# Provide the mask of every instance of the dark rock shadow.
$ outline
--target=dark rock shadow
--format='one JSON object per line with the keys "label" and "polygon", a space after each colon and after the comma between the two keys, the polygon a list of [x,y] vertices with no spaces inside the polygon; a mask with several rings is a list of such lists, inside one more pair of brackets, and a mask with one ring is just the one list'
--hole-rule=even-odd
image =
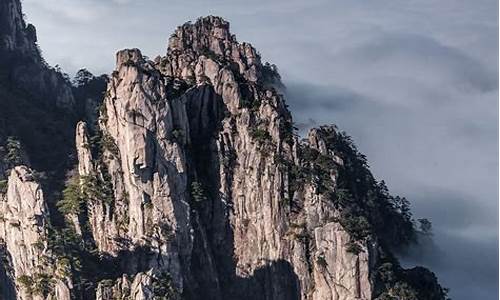
{"label": "dark rock shadow", "polygon": [[0,255],[3,259],[0,262],[0,299],[17,299],[16,291],[14,281],[15,280],[8,275],[14,272],[10,270],[11,262],[11,257],[9,253],[8,253],[3,245],[0,245]]}
{"label": "dark rock shadow", "polygon": [[284,260],[271,261],[269,264],[256,270],[252,276],[243,278],[244,277],[237,277],[233,284],[232,291],[230,299],[253,300],[300,300],[300,286],[298,278],[293,269],[290,263]]}
{"label": "dark rock shadow", "polygon": [[191,224],[195,232],[193,249],[191,258],[190,273],[186,279],[187,283],[182,299],[196,300],[221,299],[234,299],[255,300],[259,299],[280,300],[292,300],[300,298],[300,286],[298,278],[289,262],[283,260],[270,262],[266,265],[258,269],[248,277],[241,277],[236,274],[236,262],[233,256],[234,250],[234,236],[232,227],[230,223],[230,216],[232,208],[232,199],[220,192],[221,177],[220,176],[222,167],[229,186],[232,179],[232,173],[236,159],[234,150],[224,143],[224,139],[219,136],[223,118],[229,114],[220,95],[216,94],[211,85],[203,85],[190,90],[183,96],[185,101],[189,120],[191,142],[187,148],[189,184],[196,182],[201,184],[207,199],[201,202],[191,200]]}
{"label": "dark rock shadow", "polygon": [[224,199],[220,192],[220,169],[219,150],[216,143],[225,109],[222,99],[208,84],[190,90],[184,95],[190,128],[190,143],[187,148],[188,166],[188,181],[190,186],[195,182],[200,183],[206,195],[206,201],[200,202],[191,201],[191,224],[195,232],[190,271],[187,279],[188,287],[185,292],[184,299],[221,299],[234,276],[235,265],[232,257],[233,249],[233,233],[228,220],[230,199]]}
{"label": "dark rock shadow", "polygon": [[83,263],[80,275],[80,281],[72,292],[77,299],[86,299],[90,300],[95,299],[97,284],[102,281],[107,280],[115,281],[125,275],[132,277],[138,273],[147,271],[151,268],[152,262],[158,259],[160,254],[151,250],[148,246],[139,246],[131,250],[121,250],[116,256],[106,255],[98,255],[84,251],[80,253],[80,257]]}

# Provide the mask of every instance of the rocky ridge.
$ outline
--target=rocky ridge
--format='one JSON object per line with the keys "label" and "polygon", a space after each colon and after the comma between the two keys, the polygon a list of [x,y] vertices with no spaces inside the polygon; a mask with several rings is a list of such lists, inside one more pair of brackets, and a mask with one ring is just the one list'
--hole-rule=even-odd
{"label": "rocky ridge", "polygon": [[28,91],[38,99],[48,99],[50,105],[54,105],[67,110],[72,108],[75,104],[70,85],[64,83],[64,79],[60,72],[55,69],[48,66],[42,57],[41,52],[37,43],[36,28],[31,24],[26,24],[22,12],[21,2],[17,0],[7,0],[0,2],[0,79],[9,80],[9,84],[18,88]]}
{"label": "rocky ridge", "polygon": [[[77,165],[57,205],[65,219],[62,225],[55,226],[37,179],[27,167],[12,168],[6,193],[2,194],[0,229],[4,257],[8,257],[0,282],[11,282],[2,295],[16,299],[212,299],[397,299],[445,299],[445,293],[432,273],[422,268],[403,270],[391,253],[394,245],[410,243],[416,234],[410,216],[403,214],[405,201],[389,195],[384,185],[374,180],[363,157],[348,138],[331,125],[311,130],[306,141],[294,134],[292,118],[280,93],[281,80],[274,66],[262,63],[260,55],[250,44],[238,42],[229,30],[229,24],[221,18],[209,16],[179,27],[170,38],[166,55],[149,61],[137,48],[117,52],[116,67],[110,77],[96,125],[89,119],[76,125],[75,137]],[[33,271],[45,261],[52,261],[59,267],[39,275]],[[38,247],[20,246],[21,237]],[[41,288],[34,290],[22,282],[30,282]]]}

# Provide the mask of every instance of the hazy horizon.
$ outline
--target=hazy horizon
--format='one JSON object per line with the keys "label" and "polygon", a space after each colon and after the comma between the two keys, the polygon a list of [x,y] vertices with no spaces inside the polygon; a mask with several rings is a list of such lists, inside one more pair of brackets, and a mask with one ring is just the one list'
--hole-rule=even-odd
{"label": "hazy horizon", "polygon": [[433,221],[435,251],[403,259],[404,265],[422,264],[431,268],[444,286],[451,289],[450,297],[455,300],[478,299],[489,300],[498,298],[498,1],[489,0],[469,1],[389,1],[365,2],[316,0],[312,1],[211,1],[171,1],[83,0],[23,0],[27,21],[36,25],[40,47],[46,60],[52,65],[60,65],[64,71],[73,74],[80,68],[86,68],[96,74],[109,73],[114,69],[114,54],[119,49],[137,47],[151,58],[166,53],[167,39],[177,26],[205,15],[219,15],[230,21],[232,33],[241,41],[250,42],[259,50],[265,60],[277,65],[287,88],[287,99],[296,122],[302,130],[321,124],[334,123],[351,135],[361,151],[366,155],[376,178],[385,180],[393,193],[406,197],[411,201],[415,218],[426,217]]}

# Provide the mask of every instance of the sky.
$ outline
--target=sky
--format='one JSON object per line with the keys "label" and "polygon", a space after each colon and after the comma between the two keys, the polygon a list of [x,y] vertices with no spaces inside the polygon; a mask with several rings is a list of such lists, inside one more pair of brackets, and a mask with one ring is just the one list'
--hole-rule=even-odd
{"label": "sky", "polygon": [[372,170],[378,179],[384,179],[393,193],[406,197],[411,201],[415,218],[426,217],[434,223],[434,242],[401,258],[406,267],[417,264],[431,267],[443,285],[451,289],[450,296],[455,300],[481,299],[488,300],[498,298],[498,16],[498,0],[381,0],[377,1],[327,0],[256,0],[252,1],[234,0],[173,0],[169,1],[151,0],[134,1],[122,0],[23,0],[27,20],[36,25],[39,43],[46,59],[52,65],[58,65],[71,74],[84,67],[97,74],[111,72],[114,67],[114,54],[118,49],[136,47],[151,57],[165,54],[168,38],[176,26],[204,15],[219,15],[231,22],[231,31],[242,41],[250,42],[259,50],[265,60],[277,65],[287,88],[286,95],[296,123],[303,132],[312,126],[334,123],[351,135],[361,151],[366,154]]}

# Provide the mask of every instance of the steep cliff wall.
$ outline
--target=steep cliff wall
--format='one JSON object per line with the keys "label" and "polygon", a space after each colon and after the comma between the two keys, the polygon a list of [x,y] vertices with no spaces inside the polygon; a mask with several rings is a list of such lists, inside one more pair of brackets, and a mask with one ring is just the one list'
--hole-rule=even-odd
{"label": "steep cliff wall", "polygon": [[69,272],[63,248],[55,247],[54,241],[63,244],[62,230],[55,232],[52,226],[62,226],[62,218],[56,207],[56,202],[60,199],[58,193],[62,188],[66,170],[75,163],[71,156],[74,151],[74,127],[76,123],[75,103],[71,85],[66,77],[59,71],[48,66],[44,61],[36,43],[36,31],[34,26],[25,23],[21,8],[21,2],[17,0],[6,0],[0,2],[0,217],[0,251],[2,260],[0,262],[0,299],[70,299],[71,279],[66,276]]}
{"label": "steep cliff wall", "polygon": [[74,100],[71,91],[71,86],[66,83],[62,75],[54,69],[50,68],[43,59],[37,44],[36,28],[31,24],[26,24],[23,17],[21,3],[19,0],[5,0],[0,3],[0,80],[8,81],[9,85],[14,86],[19,89],[29,92],[34,98],[49,102],[52,105],[71,110],[74,105]]}
{"label": "steep cliff wall", "polygon": [[[260,55],[250,44],[238,42],[229,30],[229,23],[218,17],[206,17],[179,27],[170,38],[167,54],[149,61],[137,48],[117,52],[116,67],[111,75],[96,124],[78,123],[75,128],[77,165],[57,204],[57,211],[65,220],[53,228],[49,225],[53,220],[38,184],[27,177],[30,172],[25,166],[13,168],[0,208],[5,217],[0,224],[3,254],[8,260],[0,275],[0,280],[12,283],[5,295],[26,299],[30,294],[40,298],[71,299],[336,299],[444,299],[445,294],[432,273],[422,268],[407,270],[401,268],[391,253],[393,246],[407,244],[414,240],[415,232],[404,200],[390,195],[384,185],[373,178],[362,155],[357,150],[348,137],[333,126],[325,126],[311,130],[306,140],[301,140],[294,132],[292,118],[280,93],[282,85],[275,66],[262,63]],[[45,252],[48,258],[63,265],[64,272],[56,268],[43,273],[52,279],[48,284],[42,280],[42,292],[28,290],[18,282],[41,281],[34,272]],[[48,241],[36,248],[19,246],[23,236],[26,242]]]}
{"label": "steep cliff wall", "polygon": [[[403,242],[410,241],[413,228],[410,221],[399,215],[391,201],[380,196],[378,204],[369,203],[359,185],[336,186],[344,167],[344,161],[356,165],[357,154],[350,144],[342,144],[343,137],[333,126],[311,130],[308,140],[302,142],[294,135],[291,117],[277,88],[281,85],[275,68],[261,62],[260,56],[251,45],[238,42],[229,31],[229,24],[218,17],[209,17],[179,27],[170,39],[166,56],[149,61],[136,49],[120,51],[117,55],[117,66],[111,77],[99,120],[99,130],[90,138],[83,123],[78,125],[79,176],[112,186],[112,195],[101,194],[87,202],[90,231],[98,250],[115,257],[146,248],[148,254],[141,254],[141,268],[135,261],[123,270],[129,276],[106,280],[107,285],[99,284],[98,295],[134,295],[135,299],[153,297],[163,276],[168,273],[167,288],[172,294],[192,299],[371,299],[393,287],[378,277],[377,269],[387,251],[385,236],[378,237],[377,231],[394,225],[411,226],[400,234],[388,229]],[[342,202],[340,193],[349,193],[348,188],[356,190],[359,199],[351,199],[356,205]],[[369,178],[359,181],[369,186],[377,185],[361,161],[359,169]],[[376,220],[377,216],[362,215],[362,208],[368,214],[389,215],[386,221]],[[97,146],[87,146],[90,139],[98,139]],[[389,258],[390,269],[397,269],[397,263]],[[353,151],[343,153],[342,145]],[[355,156],[346,160],[340,156]]]}
{"label": "steep cliff wall", "polygon": [[76,123],[76,106],[71,84],[64,74],[46,64],[43,59],[36,43],[36,31],[34,26],[24,23],[20,0],[4,0],[0,4],[0,181],[6,180],[14,166],[22,164],[47,175],[44,179],[45,197],[53,216],[57,215],[55,208],[56,197],[53,192],[60,189],[67,167],[75,163],[68,158],[74,151],[74,127]]}
{"label": "steep cliff wall", "polygon": [[8,182],[6,194],[0,193],[1,200],[0,207],[0,242],[6,256],[4,258],[8,263],[8,274],[11,278],[10,284],[15,284],[15,290],[4,294],[13,299],[29,300],[34,299],[69,299],[71,281],[68,277],[63,260],[54,255],[49,246],[49,215],[40,185],[36,181],[35,174],[25,166],[19,166],[12,169]]}
{"label": "steep cliff wall", "polygon": [[36,60],[40,60],[40,54],[35,44],[36,42],[36,31],[33,25],[30,24],[26,25],[22,13],[21,3],[18,1],[12,1],[3,1],[0,5],[0,30],[1,40],[0,49],[13,52],[18,52],[25,56],[29,56]]}

